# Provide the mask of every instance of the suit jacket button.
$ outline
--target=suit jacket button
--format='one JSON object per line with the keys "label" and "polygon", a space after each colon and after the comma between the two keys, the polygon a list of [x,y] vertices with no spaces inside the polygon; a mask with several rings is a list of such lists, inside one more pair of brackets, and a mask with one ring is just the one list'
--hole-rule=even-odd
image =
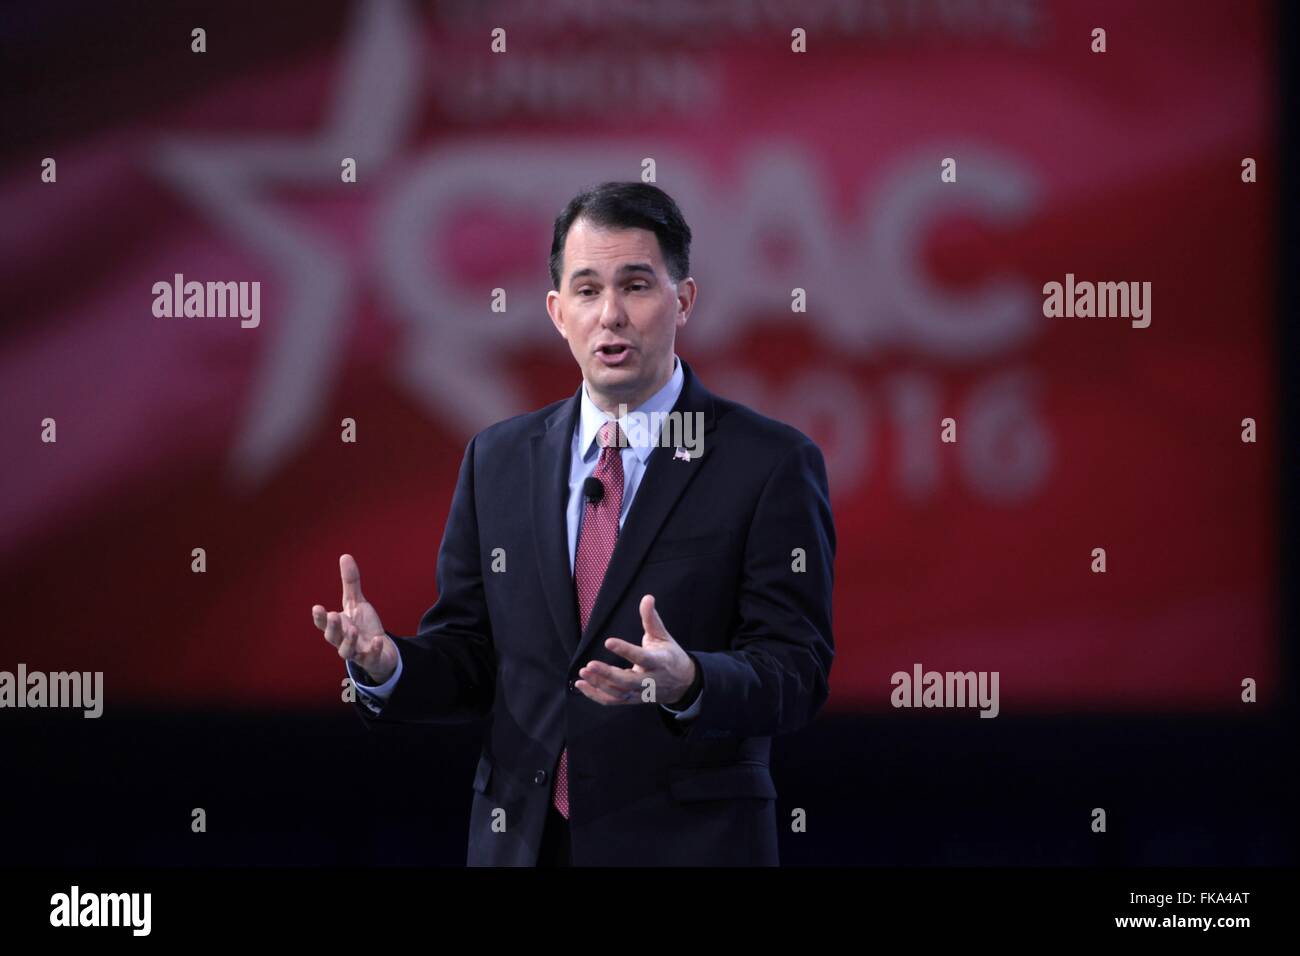
{"label": "suit jacket button", "polygon": [[538,770],[535,775],[534,780],[536,784],[540,785],[546,783],[547,774],[545,770]]}

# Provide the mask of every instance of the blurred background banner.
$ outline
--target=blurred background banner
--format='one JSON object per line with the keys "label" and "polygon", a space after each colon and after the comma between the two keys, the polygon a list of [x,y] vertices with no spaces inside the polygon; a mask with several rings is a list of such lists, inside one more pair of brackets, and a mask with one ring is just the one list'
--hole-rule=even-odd
{"label": "blurred background banner", "polygon": [[[0,574],[10,595],[0,667],[105,672],[107,705],[324,708],[337,704],[343,668],[309,621],[312,604],[339,607],[338,554],[356,555],[366,595],[394,633],[410,634],[433,599],[436,553],[465,443],[488,423],[574,394],[580,374],[544,312],[551,221],[574,192],[601,179],[639,179],[647,161],[693,227],[698,304],[677,345],[708,388],[805,430],[827,454],[838,540],[831,710],[886,710],[895,670],[999,670],[1003,713],[1220,711],[1240,707],[1241,679],[1254,676],[1266,702],[1279,677],[1276,10],[1257,3],[807,2],[787,13],[765,3],[314,3],[309,14],[244,2],[159,8],[126,26],[127,12],[88,2],[7,9],[6,151],[0,171],[0,429],[7,460],[0,497]],[[1149,328],[1122,318],[1045,318],[1043,285],[1076,280],[1151,283]],[[156,317],[154,283],[260,282],[259,319]],[[1242,443],[1242,419],[1256,419],[1259,442]],[[206,29],[206,53],[190,52],[192,28]],[[1093,28],[1107,30],[1107,53],[1090,51]],[[939,441],[945,417],[957,421],[957,443]],[[816,56],[790,52],[796,26]],[[58,443],[40,442],[44,419],[56,421]],[[1105,548],[1107,573],[1092,573],[1093,548]],[[44,158],[57,161],[57,182],[40,181]],[[1242,182],[1243,159],[1258,162],[1258,182]],[[194,548],[206,551],[206,573],[191,572]],[[793,289],[806,290],[806,312],[791,311]],[[505,54],[491,52],[493,28],[504,29]],[[341,442],[344,419],[355,420],[356,443]],[[939,180],[951,157],[957,182]]]}

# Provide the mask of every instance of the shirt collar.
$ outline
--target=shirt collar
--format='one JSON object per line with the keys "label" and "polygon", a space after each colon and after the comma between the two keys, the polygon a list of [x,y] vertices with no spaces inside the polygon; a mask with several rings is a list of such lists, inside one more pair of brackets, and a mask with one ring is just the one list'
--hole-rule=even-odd
{"label": "shirt collar", "polygon": [[[581,398],[579,448],[584,459],[590,456],[601,426],[614,418],[600,409],[590,398],[584,381]],[[647,415],[672,411],[684,384],[683,366],[674,353],[674,370],[667,383],[640,406],[629,411]],[[649,429],[628,429],[625,416],[617,419],[629,445],[642,463],[646,462],[654,446],[654,436],[649,434]]]}

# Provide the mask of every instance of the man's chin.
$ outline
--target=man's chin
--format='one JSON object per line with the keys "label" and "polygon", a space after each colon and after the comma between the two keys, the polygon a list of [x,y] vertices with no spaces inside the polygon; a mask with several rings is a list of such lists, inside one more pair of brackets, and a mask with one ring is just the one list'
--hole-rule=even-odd
{"label": "man's chin", "polygon": [[626,366],[612,367],[598,364],[591,369],[589,375],[591,381],[602,387],[614,390],[623,389],[635,390],[638,384],[639,371]]}

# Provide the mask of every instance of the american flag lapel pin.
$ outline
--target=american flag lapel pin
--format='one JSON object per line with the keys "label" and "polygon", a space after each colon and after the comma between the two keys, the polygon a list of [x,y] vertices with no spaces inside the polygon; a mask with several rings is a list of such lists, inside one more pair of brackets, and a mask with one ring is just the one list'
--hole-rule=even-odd
{"label": "american flag lapel pin", "polygon": [[692,460],[688,451],[684,448],[679,447],[675,449],[674,460],[682,460],[688,462]]}

